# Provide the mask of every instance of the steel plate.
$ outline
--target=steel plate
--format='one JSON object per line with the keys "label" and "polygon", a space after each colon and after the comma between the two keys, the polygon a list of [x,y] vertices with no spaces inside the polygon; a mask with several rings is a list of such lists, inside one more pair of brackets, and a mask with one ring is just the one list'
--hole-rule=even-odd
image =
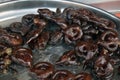
{"label": "steel plate", "polygon": [[[6,27],[11,23],[17,21],[21,21],[21,17],[26,14],[37,13],[37,9],[40,8],[48,8],[54,11],[58,7],[62,9],[64,9],[66,7],[72,7],[83,8],[87,8],[93,11],[99,15],[108,19],[112,20],[117,25],[117,29],[120,34],[120,19],[109,13],[105,11],[88,5],[82,3],[78,3],[71,1],[73,2],[67,1],[62,1],[50,0],[52,1],[46,0],[19,0],[17,1],[13,1],[0,4],[0,23],[1,27]],[[66,51],[71,48],[67,48],[66,46],[60,45],[58,46],[53,46],[47,47],[47,49],[43,51],[39,51],[39,52],[34,51],[34,63],[38,62],[39,61],[45,61],[52,62],[54,65],[54,63],[62,53]],[[19,65],[14,65],[13,67],[15,68],[20,72],[16,75],[14,75],[10,73],[4,74],[5,75],[0,74],[0,80],[37,80],[35,79],[34,79],[29,76],[29,72],[28,69]],[[83,70],[82,69],[80,66],[68,66],[66,67],[56,67],[59,69],[67,69],[73,72],[73,73],[77,73]],[[113,80],[119,80],[119,79],[117,76],[116,79]]]}

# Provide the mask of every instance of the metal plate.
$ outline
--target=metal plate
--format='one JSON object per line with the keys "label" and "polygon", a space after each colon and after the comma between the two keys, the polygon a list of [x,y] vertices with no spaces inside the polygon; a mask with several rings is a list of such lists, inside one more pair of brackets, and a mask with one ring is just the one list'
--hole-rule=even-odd
{"label": "metal plate", "polygon": [[[21,17],[26,14],[37,13],[37,9],[40,8],[48,8],[54,11],[58,7],[62,9],[64,9],[66,7],[72,7],[83,8],[87,8],[93,11],[97,14],[105,18],[112,20],[117,25],[117,29],[120,34],[120,19],[109,13],[105,11],[88,5],[81,3],[72,2],[68,1],[60,1],[50,0],[52,1],[46,0],[22,0],[20,1],[13,1],[0,4],[0,23],[1,27],[5,27],[9,26],[10,23],[18,21],[21,21]],[[45,61],[52,62],[54,65],[54,62],[58,59],[61,54],[62,56],[62,53],[70,49],[63,45],[59,45],[57,46],[50,46],[45,49],[47,50],[36,52],[37,51],[33,51],[34,55],[34,63],[35,63],[39,61]],[[16,75],[14,75],[10,73],[8,73],[4,75],[0,74],[0,80],[35,80],[37,79],[33,79],[29,76],[29,72],[28,69],[19,65],[14,65],[14,67],[20,72]],[[73,72],[73,73],[77,73],[83,70],[82,69],[80,66],[68,66],[66,67],[56,67],[59,69],[67,69]],[[112,79],[115,80],[119,80],[119,79],[117,76],[116,79]]]}

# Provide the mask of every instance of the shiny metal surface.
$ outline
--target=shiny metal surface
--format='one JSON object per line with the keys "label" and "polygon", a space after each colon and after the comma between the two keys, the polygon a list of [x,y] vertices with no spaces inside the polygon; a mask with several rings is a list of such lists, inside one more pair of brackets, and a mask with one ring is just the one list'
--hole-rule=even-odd
{"label": "shiny metal surface", "polygon": [[[56,0],[59,1],[69,1],[79,3],[83,3],[90,4],[94,6],[108,11],[113,13],[120,12],[120,0]],[[18,0],[0,0],[0,3],[3,3],[13,1],[20,1]],[[33,0],[35,1],[37,0]]]}
{"label": "shiny metal surface", "polygon": [[80,3],[65,1],[58,1],[60,0],[56,1],[52,0],[51,1],[47,0],[43,1],[43,0],[38,1],[40,0],[31,1],[33,0],[20,0],[22,1],[16,0],[18,1],[14,1],[0,4],[0,15],[1,13],[0,18],[0,23],[1,21],[3,26],[3,21],[11,19],[15,18],[14,19],[16,19],[18,17],[20,17],[25,14],[30,13],[35,13],[38,8],[42,8],[46,7],[47,8],[52,8],[50,9],[55,10],[56,7],[64,8],[67,7],[83,7],[88,8],[94,11],[94,10],[97,11],[95,10],[99,11],[98,13],[100,12],[101,14],[100,15],[104,14],[108,15],[105,17],[110,16],[113,18],[118,19],[112,15],[105,12],[96,8],[86,5]]}
{"label": "shiny metal surface", "polygon": [[[89,4],[96,3],[100,3],[113,1],[120,1],[118,0],[65,0],[67,1],[80,2]],[[0,3],[11,1],[15,1],[13,0],[0,0]],[[56,0],[59,1],[63,1],[61,0]]]}
{"label": "shiny metal surface", "polygon": [[[0,4],[0,23],[1,27],[5,27],[9,25],[11,23],[17,21],[21,21],[21,17],[26,14],[37,13],[37,9],[40,8],[48,8],[54,11],[55,11],[56,8],[59,7],[62,9],[64,9],[66,7],[72,7],[83,8],[87,8],[93,11],[99,15],[106,18],[111,20],[114,21],[117,26],[117,29],[120,34],[120,19],[116,17],[110,13],[109,13],[105,11],[88,5],[81,3],[72,2],[68,1],[61,1],[57,0],[59,1],[51,0],[52,1],[46,0],[19,0],[17,1],[8,2]],[[54,63],[57,58],[64,52],[68,49],[61,46],[54,46],[56,47],[51,46],[53,47],[48,47],[45,51],[35,52],[34,59],[34,61],[35,63],[39,61],[47,61],[52,62]],[[0,80],[35,80],[37,79],[33,79],[29,76],[28,69],[24,68],[26,67],[17,66],[13,66],[20,72],[16,75],[14,75],[10,73],[4,75],[0,74]],[[82,69],[82,68],[78,66],[74,67],[76,66],[70,66],[66,67],[66,68],[75,73],[83,70]],[[113,79],[115,80],[119,80],[119,78],[115,78],[117,79]]]}

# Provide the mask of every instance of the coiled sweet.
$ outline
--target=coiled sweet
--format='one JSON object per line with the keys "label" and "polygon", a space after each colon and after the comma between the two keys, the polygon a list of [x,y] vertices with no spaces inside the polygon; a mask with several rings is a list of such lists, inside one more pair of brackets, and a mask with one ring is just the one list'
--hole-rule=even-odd
{"label": "coiled sweet", "polygon": [[[46,9],[38,9],[38,14],[27,14],[23,16],[21,22],[17,22],[11,23],[8,27],[4,28],[0,28],[0,72],[5,73],[10,68],[11,64],[16,63],[27,67],[30,71],[31,72],[35,74],[39,80],[94,80],[94,78],[96,78],[102,80],[113,80],[114,73],[115,67],[119,68],[118,65],[120,61],[120,47],[119,34],[115,28],[116,28],[116,24],[111,20],[102,17],[92,11],[88,9],[82,8],[65,8],[63,11],[59,8],[57,8],[55,12],[49,9],[45,8]],[[67,49],[69,49],[63,53],[55,63],[56,64],[50,64],[52,63],[48,62],[41,61],[34,65],[34,53],[32,52],[37,51],[37,52],[42,51],[48,49],[49,46],[59,46],[59,45]],[[60,70],[55,67],[57,66],[61,67],[60,66],[64,67],[65,66],[70,66],[68,65],[76,66],[80,67],[83,66],[83,70],[87,70],[87,68],[89,72],[79,72],[78,74],[74,72],[74,74],[68,70]],[[35,53],[38,54],[40,53]]]}

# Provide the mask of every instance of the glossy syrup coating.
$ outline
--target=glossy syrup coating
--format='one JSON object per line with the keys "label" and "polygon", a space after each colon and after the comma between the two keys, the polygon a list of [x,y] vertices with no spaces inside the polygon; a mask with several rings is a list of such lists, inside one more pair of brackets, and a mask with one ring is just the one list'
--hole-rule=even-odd
{"label": "glossy syrup coating", "polygon": [[114,52],[113,51],[112,57],[113,55],[112,59],[113,57],[113,61],[114,59],[116,63],[119,63],[120,61],[120,45],[119,45],[117,50]]}
{"label": "glossy syrup coating", "polygon": [[108,30],[110,31],[106,31],[101,34],[100,39],[100,40],[105,41],[118,41],[119,40],[117,31],[115,30]]}
{"label": "glossy syrup coating", "polygon": [[0,31],[0,43],[5,43],[9,45],[10,46],[19,46],[23,44],[23,40],[21,35],[16,33],[8,33],[6,29],[1,28]]}
{"label": "glossy syrup coating", "polygon": [[77,14],[76,9],[72,8],[65,8],[63,11],[63,15],[67,20],[67,22],[71,24],[74,23],[80,25],[81,23],[82,22],[78,19],[79,17],[78,16],[78,12]]}
{"label": "glossy syrup coating", "polygon": [[27,44],[38,37],[41,33],[45,27],[46,26],[46,22],[42,19],[41,20],[37,14],[34,18],[33,22],[35,26],[34,26],[30,32],[26,35],[26,44]]}
{"label": "glossy syrup coating", "polygon": [[82,39],[86,41],[88,40],[92,40],[96,41],[99,36],[100,31],[99,31],[98,27],[95,23],[91,22],[88,22],[82,21],[82,26],[81,27],[83,31],[83,34]]}
{"label": "glossy syrup coating", "polygon": [[19,47],[14,49],[13,48],[12,59],[13,61],[18,63],[24,66],[31,67],[32,65],[33,55],[31,50],[27,48]]}
{"label": "glossy syrup coating", "polygon": [[113,74],[114,68],[110,61],[109,62],[109,57],[105,56],[106,55],[102,55],[100,56],[99,56],[95,62],[94,69],[95,67],[95,71],[97,75],[100,79],[102,79],[109,80],[107,79],[112,80],[112,77],[114,73]]}
{"label": "glossy syrup coating", "polygon": [[68,64],[74,65],[78,65],[78,62],[76,54],[74,50],[72,50],[64,52],[62,56],[56,61],[56,64],[60,65],[64,64],[62,65],[70,65]]}
{"label": "glossy syrup coating", "polygon": [[81,20],[84,20],[94,22],[96,19],[98,22],[98,19],[96,15],[93,15],[95,14],[91,11],[83,8],[78,9],[72,8],[66,8],[68,9],[64,9],[66,10],[62,12],[67,14],[64,15],[67,17],[68,22],[70,22],[71,24],[71,22],[76,24],[81,25]]}
{"label": "glossy syrup coating", "polygon": [[59,25],[60,28],[64,30],[64,29],[68,28],[68,25],[65,19],[61,17],[55,17],[51,19],[52,21],[58,25]]}
{"label": "glossy syrup coating", "polygon": [[67,70],[58,70],[54,72],[52,76],[52,80],[74,80],[75,77],[76,76],[69,71]]}
{"label": "glossy syrup coating", "polygon": [[112,52],[117,50],[119,43],[118,33],[114,30],[108,30],[110,31],[103,32],[100,37],[100,41],[99,39],[98,44],[99,44],[107,49],[107,50],[112,51]]}
{"label": "glossy syrup coating", "polygon": [[10,24],[10,27],[7,27],[7,30],[13,32],[14,33],[18,33],[22,35],[22,36],[26,35],[26,32],[27,34],[30,29],[31,28],[25,25],[20,22],[14,22]]}
{"label": "glossy syrup coating", "polygon": [[37,64],[33,65],[33,67],[29,70],[34,73],[35,73],[40,80],[50,80],[50,78],[54,71],[54,67],[51,63],[45,62],[38,62]]}
{"label": "glossy syrup coating", "polygon": [[34,19],[35,14],[27,14],[23,16],[21,21],[23,25],[24,25],[30,28],[34,25],[33,19]]}
{"label": "glossy syrup coating", "polygon": [[21,36],[21,35],[14,33],[9,35],[8,34],[8,39],[6,38],[7,43],[10,45],[15,46],[19,46],[23,44],[23,40]]}
{"label": "glossy syrup coating", "polygon": [[44,26],[48,23],[42,18],[38,15],[35,15],[33,21],[35,22],[33,23],[40,26],[38,27]]}
{"label": "glossy syrup coating", "polygon": [[64,28],[65,30],[68,26],[67,22],[65,18],[63,18],[63,15],[60,8],[57,8],[56,11],[55,15],[51,18],[51,22],[52,20],[55,24],[59,25],[60,28],[64,30]]}
{"label": "glossy syrup coating", "polygon": [[23,40],[21,36],[22,35],[20,35],[16,33],[6,33],[8,34],[4,34],[0,36],[1,41],[4,43],[6,43],[11,46],[19,46],[23,44]]}
{"label": "glossy syrup coating", "polygon": [[60,42],[63,38],[63,33],[60,31],[59,30],[52,32],[50,35],[49,44],[53,44],[54,45],[58,43],[60,43]]}
{"label": "glossy syrup coating", "polygon": [[93,80],[92,76],[88,73],[86,72],[82,72],[77,74],[76,73],[75,80]]}
{"label": "glossy syrup coating", "polygon": [[78,25],[72,25],[70,26],[66,29],[64,31],[65,37],[64,38],[66,43],[71,44],[69,43],[73,43],[78,40],[81,39],[81,38],[83,34],[82,30],[81,29]]}
{"label": "glossy syrup coating", "polygon": [[[114,29],[116,28],[116,24],[111,20],[106,19],[93,12],[88,9],[82,8],[66,8],[62,11],[59,7],[55,12],[49,9],[45,8],[46,9],[38,9],[38,14],[28,14],[23,16],[21,22],[16,22],[12,23],[9,27],[5,28],[0,28],[0,71],[4,72],[4,73],[8,70],[10,66],[13,61],[21,64],[22,65],[29,67],[31,72],[36,74],[37,75],[39,80],[91,80],[95,78],[93,77],[96,77],[101,80],[113,80],[112,78],[114,75],[114,69],[116,65],[120,62],[120,46],[119,35],[117,31]],[[57,44],[62,41],[68,44],[63,44],[68,47],[72,48],[61,55],[61,56],[56,63],[58,65],[69,65],[67,64],[75,65],[82,62],[84,64],[79,65],[80,66],[85,66],[89,67],[87,68],[90,73],[94,73],[95,75],[92,74],[92,76],[88,73],[84,72],[80,72],[80,73],[75,75],[71,72],[67,70],[58,70],[54,68],[54,67],[51,63],[45,62],[40,62],[34,65],[32,65],[33,60],[33,56],[32,51],[41,50],[46,49],[48,42],[50,46],[54,44],[54,46],[57,46]],[[55,31],[48,28],[52,26],[57,26]],[[27,46],[31,48],[32,49],[25,48],[23,48]]]}
{"label": "glossy syrup coating", "polygon": [[98,46],[92,42],[90,41],[79,41],[76,46],[75,49],[77,56],[81,57],[87,60],[91,59],[96,53],[97,55],[98,50]]}
{"label": "glossy syrup coating", "polygon": [[47,9],[38,9],[38,11],[36,11],[40,14],[39,15],[43,16],[48,19],[50,19],[52,17],[54,17],[52,16],[56,13],[52,11],[46,8]]}
{"label": "glossy syrup coating", "polygon": [[41,32],[41,29],[36,28],[31,31],[26,35],[26,44],[30,43],[32,40],[37,38]]}
{"label": "glossy syrup coating", "polygon": [[33,40],[29,43],[29,47],[32,49],[37,49],[42,50],[40,49],[45,49],[47,44],[50,37],[50,33],[48,32],[44,32],[42,33],[41,34],[41,35],[37,37],[37,38]]}
{"label": "glossy syrup coating", "polygon": [[114,28],[112,29],[116,28],[116,27],[115,23],[109,20],[104,18],[100,18],[100,22],[111,28]]}

